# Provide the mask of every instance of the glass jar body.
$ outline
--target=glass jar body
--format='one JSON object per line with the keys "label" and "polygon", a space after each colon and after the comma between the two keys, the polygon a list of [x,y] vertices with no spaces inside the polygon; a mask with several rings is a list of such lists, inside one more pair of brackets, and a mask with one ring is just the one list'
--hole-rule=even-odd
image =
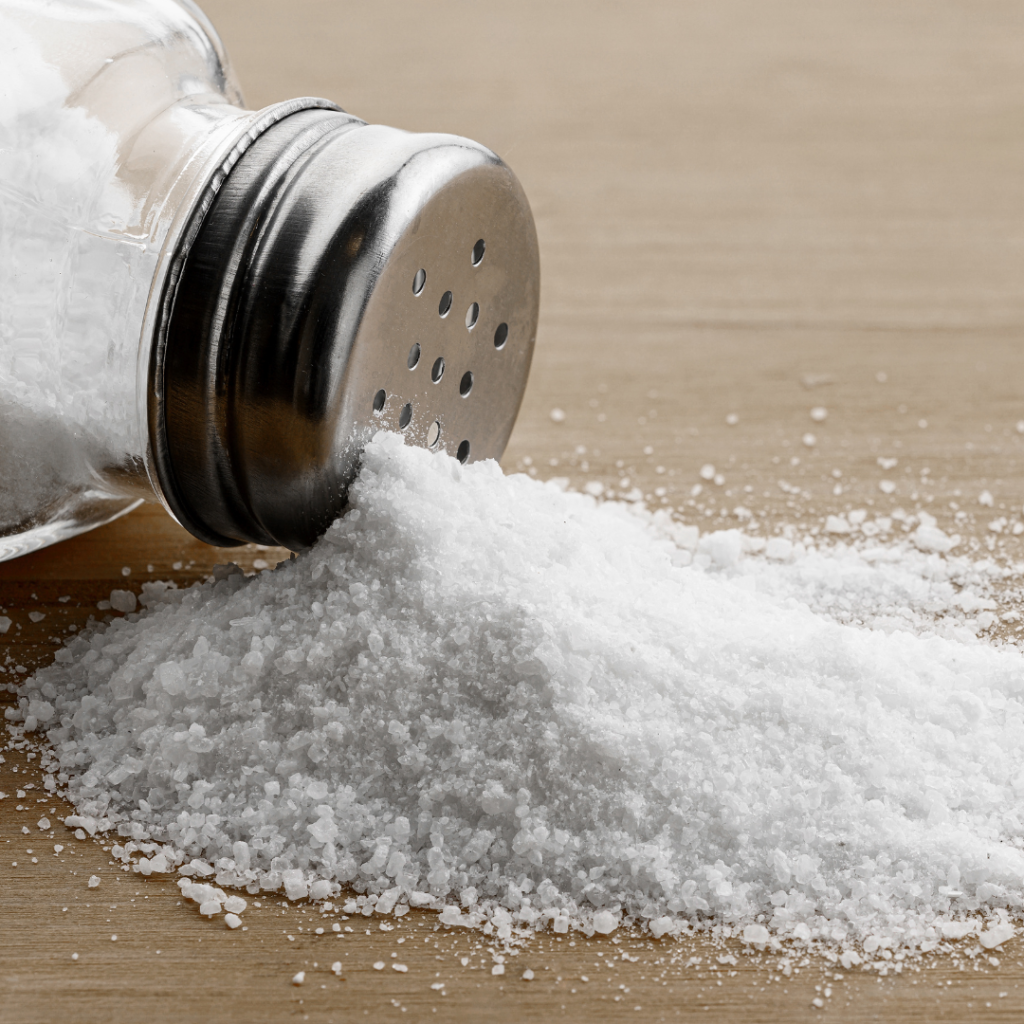
{"label": "glass jar body", "polygon": [[0,559],[13,557],[88,529],[129,510],[155,491],[147,467],[146,385],[148,350],[162,279],[205,187],[259,118],[245,109],[214,31],[194,4],[167,0],[0,0]]}

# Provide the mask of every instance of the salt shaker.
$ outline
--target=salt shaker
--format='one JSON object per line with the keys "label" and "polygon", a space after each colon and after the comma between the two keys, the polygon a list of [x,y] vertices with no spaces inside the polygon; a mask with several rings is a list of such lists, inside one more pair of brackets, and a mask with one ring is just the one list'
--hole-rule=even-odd
{"label": "salt shaker", "polygon": [[0,0],[0,559],[14,557],[107,522],[147,499],[158,499],[193,535],[214,544],[262,543],[304,549],[342,512],[363,444],[377,429],[401,430],[410,442],[446,451],[462,460],[501,456],[519,408],[535,340],[539,297],[539,263],[535,227],[523,190],[508,167],[483,145],[453,135],[412,133],[365,123],[324,99],[302,98],[247,111],[219,40],[203,12],[187,0]]}

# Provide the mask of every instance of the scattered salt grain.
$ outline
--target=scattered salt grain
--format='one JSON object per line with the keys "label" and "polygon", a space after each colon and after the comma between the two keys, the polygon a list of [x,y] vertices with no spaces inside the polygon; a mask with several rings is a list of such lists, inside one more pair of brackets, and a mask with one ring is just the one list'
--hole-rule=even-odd
{"label": "scattered salt grain", "polygon": [[705,464],[700,469],[699,474],[701,478],[707,481],[712,481],[717,473],[713,464]]}
{"label": "scattered salt grain", "polygon": [[505,965],[501,963],[497,963],[492,966],[491,970],[491,974],[495,976],[499,976],[504,975],[505,971]]}
{"label": "scattered salt grain", "polygon": [[73,961],[77,961],[79,959],[79,955],[76,951],[75,953],[72,953],[71,958]]}
{"label": "scattered salt grain", "polygon": [[305,980],[305,971],[299,971],[293,976],[291,980],[292,984],[298,986],[304,984]]}
{"label": "scattered salt grain", "polygon": [[400,963],[392,963],[392,969],[398,972],[402,973],[406,973],[408,970],[408,966],[404,964]]}
{"label": "scattered salt grain", "polygon": [[883,494],[890,495],[894,493],[896,489],[896,485],[892,480],[882,479],[878,485],[879,489]]}
{"label": "scattered salt grain", "polygon": [[535,976],[533,971],[529,968],[523,971],[522,980],[528,981],[532,981]]}
{"label": "scattered salt grain", "polygon": [[224,919],[226,926],[230,929],[236,929],[241,926],[242,922],[240,917],[233,913],[227,913]]}
{"label": "scattered salt grain", "polygon": [[994,503],[994,499],[991,493],[987,490],[983,490],[979,495],[977,500],[979,504],[985,507],[993,507]]}
{"label": "scattered salt grain", "polygon": [[27,617],[34,623],[42,622],[46,618],[46,614],[38,611],[30,611]]}
{"label": "scattered salt grain", "polygon": [[934,948],[943,928],[982,911],[992,949],[1012,934],[994,912],[1023,905],[1024,827],[1010,812],[1024,791],[1024,703],[1018,691],[1024,655],[977,640],[981,616],[997,608],[983,590],[991,570],[945,551],[935,523],[922,517],[901,546],[854,549],[840,530],[834,549],[728,531],[702,536],[662,515],[501,472],[492,461],[465,465],[380,434],[367,448],[348,511],[310,552],[251,578],[231,566],[190,589],[143,583],[140,614],[84,630],[23,685],[14,715],[43,721],[78,813],[67,822],[159,843],[187,872],[181,892],[218,912],[230,899],[214,886],[283,891],[291,899],[356,892],[344,909],[385,918],[408,905],[443,909],[442,923],[489,929],[500,942],[531,928],[606,934],[625,924],[669,935],[683,927],[728,928],[754,945],[786,938],[845,950],[882,935],[890,947]]}
{"label": "scattered salt grain", "polygon": [[820,406],[816,406],[810,410],[810,418],[816,422],[823,422],[827,419],[828,413],[827,408]]}
{"label": "scattered salt grain", "polygon": [[333,962],[330,969],[336,976],[340,976],[342,973],[342,963],[339,961]]}
{"label": "scattered salt grain", "polygon": [[563,423],[566,418],[566,413],[561,408],[552,408],[549,414],[550,419],[555,423]]}
{"label": "scattered salt grain", "polygon": [[1016,934],[1016,928],[1010,923],[1005,921],[1000,923],[992,925],[989,929],[983,932],[978,936],[978,940],[983,947],[987,949],[994,949],[1010,939]]}
{"label": "scattered salt grain", "polygon": [[803,435],[801,440],[804,445],[809,448],[814,447],[817,442],[816,436],[812,433],[808,432]]}
{"label": "scattered salt grain", "polygon": [[378,961],[373,964],[373,969],[379,971],[383,970],[386,966],[384,961]]}
{"label": "scattered salt grain", "polygon": [[739,416],[735,413],[728,413],[725,419],[726,424],[730,426],[734,426],[738,424],[739,420]]}
{"label": "scattered salt grain", "polygon": [[95,875],[91,875],[88,881],[88,888],[94,888],[98,887],[101,883],[101,879]]}
{"label": "scattered salt grain", "polygon": [[0,616],[0,634],[4,634],[8,632],[13,621],[7,616]]}
{"label": "scattered salt grain", "polygon": [[114,610],[124,613],[129,613],[135,611],[138,603],[135,593],[131,591],[115,589],[110,593],[109,598],[110,607]]}

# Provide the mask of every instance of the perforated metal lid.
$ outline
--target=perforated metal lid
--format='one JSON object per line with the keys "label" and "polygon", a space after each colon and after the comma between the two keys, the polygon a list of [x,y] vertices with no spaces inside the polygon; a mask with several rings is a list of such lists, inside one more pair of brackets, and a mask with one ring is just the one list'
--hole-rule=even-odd
{"label": "perforated metal lid", "polygon": [[411,443],[446,450],[463,461],[501,457],[520,405],[535,340],[539,297],[539,264],[535,228],[526,198],[514,175],[495,154],[470,140],[448,135],[419,135],[366,124],[338,111],[318,109],[296,113],[268,129],[243,155],[218,192],[184,260],[151,369],[150,425],[157,473],[166,501],[181,523],[203,540],[222,545],[247,541],[305,548],[343,511],[362,447],[378,428],[401,431]]}

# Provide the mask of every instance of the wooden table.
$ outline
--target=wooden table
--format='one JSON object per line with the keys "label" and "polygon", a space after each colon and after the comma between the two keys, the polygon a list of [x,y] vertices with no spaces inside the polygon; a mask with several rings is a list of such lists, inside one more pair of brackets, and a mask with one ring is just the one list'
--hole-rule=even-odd
{"label": "wooden table", "polygon": [[[736,524],[735,507],[748,507],[762,533],[788,522],[815,530],[829,511],[922,506],[979,546],[1019,558],[1021,540],[987,524],[1021,519],[1024,398],[1024,6],[1015,2],[717,0],[713,3],[580,0],[338,2],[334,0],[210,0],[205,6],[223,36],[253,107],[298,94],[324,94],[372,122],[466,134],[495,148],[519,174],[536,212],[544,268],[541,324],[533,376],[504,465],[610,484],[623,476],[704,528]],[[34,790],[14,791],[36,775],[24,752],[7,751],[0,769],[0,834],[0,1021],[551,1020],[1020,1020],[1024,1010],[1024,948],[1008,943],[998,967],[962,971],[947,962],[881,979],[860,972],[827,982],[818,962],[779,982],[741,956],[733,967],[703,944],[540,938],[495,977],[487,949],[471,936],[435,929],[436,915],[412,912],[388,932],[374,919],[353,918],[343,938],[315,935],[316,913],[267,898],[244,914],[248,930],[232,932],[179,905],[173,881],[122,874],[99,843],[36,827],[43,812],[55,823],[68,809]],[[218,561],[270,560],[280,552],[216,551],[190,539],[153,505],[110,526],[0,568],[0,603],[16,623],[3,639],[5,657],[29,669],[48,660],[68,625],[84,623],[110,589],[154,578],[196,579]],[[704,463],[713,463],[727,479],[690,498]],[[397,952],[408,973],[371,969]],[[702,956],[701,968],[670,966],[669,956]],[[828,982],[833,992],[819,1011],[810,1002]],[[824,424],[808,418],[818,404],[829,410]],[[994,495],[994,508],[977,504],[983,488]],[[325,968],[340,958],[343,981]]]}

